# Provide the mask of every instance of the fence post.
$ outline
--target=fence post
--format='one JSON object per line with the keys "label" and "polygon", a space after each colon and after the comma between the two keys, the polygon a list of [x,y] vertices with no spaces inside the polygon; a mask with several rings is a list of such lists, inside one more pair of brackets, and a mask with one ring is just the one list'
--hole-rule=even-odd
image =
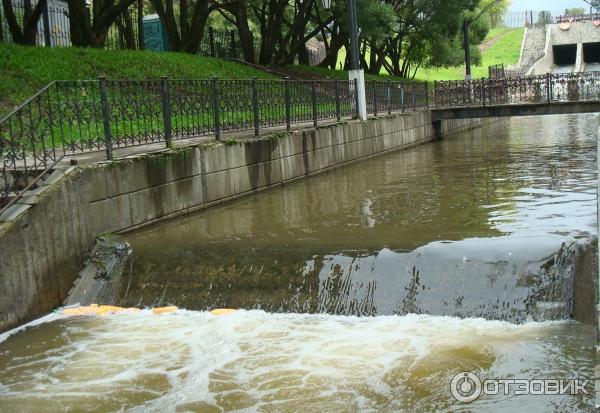
{"label": "fence post", "polygon": [[[50,24],[49,17],[48,2],[47,0],[44,4],[43,11],[43,29],[45,45],[47,47],[52,47],[51,40]],[[1,21],[0,24],[2,24]]]}
{"label": "fence post", "polygon": [[214,35],[213,29],[210,25],[208,29],[209,39],[209,44],[211,57],[216,57],[215,54]]}
{"label": "fence post", "polygon": [[112,139],[110,127],[110,115],[109,108],[106,85],[106,77],[103,76],[99,78],[101,105],[105,143],[107,160],[113,161],[112,144]]}
{"label": "fence post", "polygon": [[551,86],[552,88],[551,81],[551,75],[552,74],[548,73],[546,75],[546,79],[547,97],[547,102],[550,103],[551,103],[552,97],[552,91]]}
{"label": "fence post", "polygon": [[235,30],[231,30],[230,32],[231,42],[231,55],[233,58],[237,58],[237,54],[235,40]]}
{"label": "fence post", "polygon": [[377,97],[376,82],[377,81],[373,81],[372,83],[373,101],[373,108],[374,116],[376,117],[378,113]]}
{"label": "fence post", "polygon": [[287,76],[284,81],[285,106],[286,126],[288,132],[291,128],[291,107],[290,98],[289,79]]}
{"label": "fence post", "polygon": [[424,84],[425,90],[425,104],[426,108],[429,108],[429,85],[428,81],[425,81],[425,86]]}
{"label": "fence post", "polygon": [[220,106],[218,86],[218,78],[214,77],[211,81],[212,87],[212,101],[214,122],[215,136],[216,140],[220,140],[221,135],[220,130]]}
{"label": "fence post", "polygon": [[387,84],[387,103],[388,115],[391,115],[392,108],[391,93],[391,83],[388,79]]}
{"label": "fence post", "polygon": [[484,108],[486,105],[486,100],[485,83],[485,79],[483,76],[481,79],[482,103]]}
{"label": "fence post", "polygon": [[168,80],[166,76],[162,76],[161,79],[162,109],[163,116],[166,147],[170,149],[172,141],[171,116],[170,112],[169,89]]}
{"label": "fence post", "polygon": [[336,117],[337,121],[341,121],[341,116],[340,97],[339,80],[335,80],[335,97],[336,113]]}
{"label": "fence post", "polygon": [[414,85],[415,84],[411,85],[412,95],[412,99],[413,111],[417,110],[416,109],[416,100],[415,89]]}
{"label": "fence post", "polygon": [[318,124],[318,110],[317,106],[316,85],[316,81],[312,80],[311,83],[312,106],[314,128],[316,128]]}
{"label": "fence post", "polygon": [[360,114],[358,90],[359,85],[358,84],[358,80],[356,77],[354,80],[353,78],[354,94],[354,99],[356,114],[356,118],[360,118]]}
{"label": "fence post", "polygon": [[404,113],[405,109],[405,97],[404,88],[404,84],[401,84],[400,90],[401,108],[402,113]]}
{"label": "fence post", "polygon": [[253,108],[254,128],[255,136],[259,136],[259,129],[260,125],[259,120],[259,107],[257,87],[257,79],[255,76],[252,80],[252,98]]}

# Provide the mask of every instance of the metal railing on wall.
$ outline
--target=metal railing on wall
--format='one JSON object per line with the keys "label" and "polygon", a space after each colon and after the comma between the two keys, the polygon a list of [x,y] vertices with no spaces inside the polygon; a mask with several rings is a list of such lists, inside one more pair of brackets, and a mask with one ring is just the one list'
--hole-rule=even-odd
{"label": "metal railing on wall", "polygon": [[468,81],[439,81],[434,83],[435,94],[433,103],[436,108],[457,107],[523,104],[600,101],[600,72],[552,74],[514,78],[505,78],[501,79],[491,78],[485,78]]}
{"label": "metal railing on wall", "polygon": [[[213,135],[218,140],[227,132],[251,130],[256,136],[265,128],[281,126],[288,130],[295,124],[306,124],[316,126],[322,121],[357,117],[356,81],[326,80],[252,80],[187,79],[112,80],[101,78],[97,80],[69,81],[54,81],[0,120],[0,159],[3,163],[0,184],[0,202],[16,195],[26,187],[27,180],[19,179],[25,175],[34,179],[66,155],[84,152],[105,150],[107,159],[112,159],[115,148],[163,142],[170,148],[173,140]],[[427,85],[423,83],[385,82],[367,82],[371,114],[427,107]]]}

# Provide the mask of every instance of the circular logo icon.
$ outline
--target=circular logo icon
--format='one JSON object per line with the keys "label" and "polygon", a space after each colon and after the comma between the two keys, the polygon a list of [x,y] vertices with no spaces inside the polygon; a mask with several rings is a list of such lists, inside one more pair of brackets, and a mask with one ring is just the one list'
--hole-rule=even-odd
{"label": "circular logo icon", "polygon": [[480,396],[482,389],[482,383],[478,376],[470,372],[462,372],[455,375],[452,379],[450,386],[453,397],[460,402],[467,403],[474,401]]}

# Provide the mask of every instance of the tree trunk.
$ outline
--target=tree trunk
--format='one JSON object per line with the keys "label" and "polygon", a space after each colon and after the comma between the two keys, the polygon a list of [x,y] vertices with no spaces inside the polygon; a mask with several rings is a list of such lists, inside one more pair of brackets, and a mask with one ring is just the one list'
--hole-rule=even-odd
{"label": "tree trunk", "polygon": [[69,14],[69,18],[71,41],[74,46],[99,48],[104,46],[110,27],[117,19],[136,0],[121,0],[116,4],[110,1],[98,0],[94,1],[93,8],[93,21],[91,21],[85,0],[67,0]]}
{"label": "tree trunk", "polygon": [[244,61],[254,63],[255,61],[255,55],[253,35],[249,28],[247,10],[246,5],[241,1],[234,3],[227,9],[234,17],[240,41],[240,45]]}
{"label": "tree trunk", "polygon": [[180,19],[178,25],[175,15],[175,6],[173,0],[162,0],[150,0],[152,4],[155,8],[166,30],[171,50],[195,54],[198,52],[203,37],[207,19],[214,7],[209,5],[208,0],[196,0],[192,8],[192,19],[189,21],[190,6],[187,0],[180,1],[178,5],[179,7]]}
{"label": "tree trunk", "polygon": [[39,0],[39,1],[34,8],[31,4],[31,0],[25,0],[23,3],[23,19],[22,28],[19,24],[13,7],[12,0],[2,0],[2,4],[6,21],[11,35],[12,41],[19,44],[28,45],[36,45],[37,29],[39,20],[46,5],[46,0]]}
{"label": "tree trunk", "polygon": [[144,13],[143,4],[143,0],[137,0],[137,19],[138,41],[138,46],[139,50],[144,50],[144,44],[143,23],[143,17]]}

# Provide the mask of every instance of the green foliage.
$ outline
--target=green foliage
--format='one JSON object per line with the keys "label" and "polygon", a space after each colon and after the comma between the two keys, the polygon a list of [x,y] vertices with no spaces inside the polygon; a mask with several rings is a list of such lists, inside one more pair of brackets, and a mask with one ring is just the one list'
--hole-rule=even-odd
{"label": "green foliage", "polygon": [[166,76],[173,78],[205,79],[215,77],[236,79],[269,78],[274,76],[247,66],[229,61],[180,53],[139,51],[114,51],[86,48],[59,48],[27,47],[4,43],[0,43],[0,113],[5,113],[19,103],[53,80],[97,79],[100,75],[115,79],[145,79]]}
{"label": "green foliage", "polygon": [[399,29],[399,18],[396,14],[392,5],[376,0],[357,0],[357,16],[358,24],[361,29],[361,35],[375,42],[386,40],[390,33]]}
{"label": "green foliage", "polygon": [[487,10],[482,17],[488,21],[491,28],[495,28],[499,26],[502,22],[504,17],[507,12],[510,5],[511,0],[504,0],[500,1],[494,0],[481,0],[479,8],[482,10],[487,8]]}
{"label": "green foliage", "polygon": [[578,7],[572,7],[574,8],[569,8],[565,9],[565,13],[564,11],[565,16],[574,16],[586,14],[586,10],[584,8]]}

